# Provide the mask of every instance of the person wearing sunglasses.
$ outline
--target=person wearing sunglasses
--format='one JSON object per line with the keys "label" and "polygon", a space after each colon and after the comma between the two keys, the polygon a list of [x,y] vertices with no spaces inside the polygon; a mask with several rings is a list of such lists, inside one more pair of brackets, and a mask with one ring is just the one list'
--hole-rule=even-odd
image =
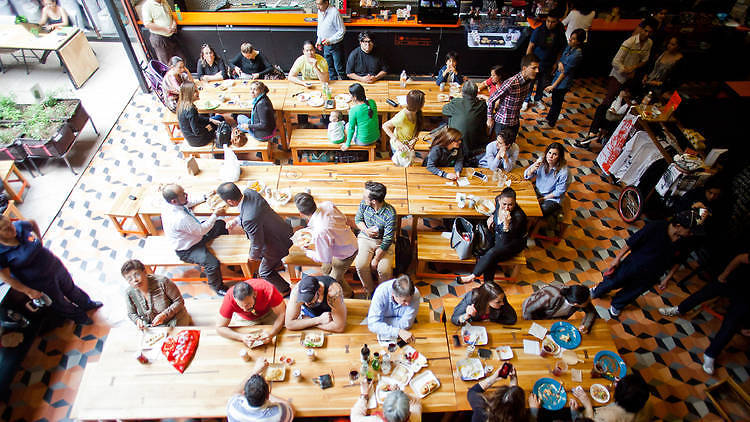
{"label": "person wearing sunglasses", "polygon": [[387,72],[387,68],[382,58],[374,52],[375,46],[372,35],[369,31],[364,31],[359,34],[359,48],[355,48],[349,55],[346,65],[347,78],[364,83],[373,83],[383,78]]}

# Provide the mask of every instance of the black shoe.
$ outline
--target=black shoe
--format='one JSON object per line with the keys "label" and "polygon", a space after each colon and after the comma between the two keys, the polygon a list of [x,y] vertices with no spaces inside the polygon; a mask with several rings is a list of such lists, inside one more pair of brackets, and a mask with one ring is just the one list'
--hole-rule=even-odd
{"label": "black shoe", "polygon": [[104,304],[100,301],[90,301],[87,305],[82,308],[86,312],[93,310],[95,310],[101,308]]}
{"label": "black shoe", "polygon": [[227,289],[223,288],[219,288],[221,289],[215,290],[216,295],[220,296],[221,297],[225,296],[227,293]]}

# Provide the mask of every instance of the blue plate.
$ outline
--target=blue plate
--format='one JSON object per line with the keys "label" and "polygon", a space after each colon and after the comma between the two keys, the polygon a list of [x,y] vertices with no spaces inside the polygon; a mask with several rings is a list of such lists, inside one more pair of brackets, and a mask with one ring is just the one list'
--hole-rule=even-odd
{"label": "blue plate", "polygon": [[[558,321],[553,324],[550,329],[550,334],[554,341],[560,346],[566,349],[575,349],[581,344],[582,338],[580,331],[575,326],[568,322],[564,321]],[[567,335],[569,338],[567,342],[561,339],[561,335]]]}
{"label": "blue plate", "polygon": [[611,351],[604,350],[597,353],[594,358],[594,364],[600,363],[604,368],[604,372],[603,377],[610,380],[614,380],[614,377],[623,378],[626,374],[627,368],[625,363],[619,355]]}
{"label": "blue plate", "polygon": [[538,379],[533,387],[533,393],[537,395],[543,408],[554,411],[562,409],[565,405],[567,401],[567,394],[558,381],[547,377]]}

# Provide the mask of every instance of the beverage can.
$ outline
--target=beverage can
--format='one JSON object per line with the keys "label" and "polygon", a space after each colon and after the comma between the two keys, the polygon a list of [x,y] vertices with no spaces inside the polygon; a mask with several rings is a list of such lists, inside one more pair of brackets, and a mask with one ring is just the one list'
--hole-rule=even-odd
{"label": "beverage can", "polygon": [[149,360],[142,351],[138,351],[135,355],[137,361],[142,364],[148,364],[149,362]]}

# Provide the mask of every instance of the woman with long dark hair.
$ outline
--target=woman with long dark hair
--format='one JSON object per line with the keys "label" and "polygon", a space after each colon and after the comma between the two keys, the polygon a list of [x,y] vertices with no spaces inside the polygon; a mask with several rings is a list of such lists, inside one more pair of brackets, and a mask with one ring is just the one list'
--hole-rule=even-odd
{"label": "woman with long dark hair", "polygon": [[484,284],[466,293],[463,297],[461,301],[456,307],[451,317],[451,322],[455,325],[462,325],[469,322],[482,321],[488,320],[492,322],[509,325],[515,324],[517,320],[516,312],[508,302],[505,294],[502,288],[494,282],[485,282]]}
{"label": "woman with long dark hair", "polygon": [[563,145],[557,142],[552,142],[545,150],[544,155],[527,168],[524,173],[524,178],[528,180],[535,179],[535,188],[539,197],[540,205],[544,217],[553,215],[561,210],[560,202],[567,189],[568,183],[568,171],[565,158],[565,149]]}
{"label": "woman with long dark hair", "polygon": [[214,118],[199,114],[193,102],[199,99],[199,92],[192,81],[186,81],[180,86],[179,93],[179,97],[176,108],[176,112],[180,129],[187,143],[193,147],[198,147],[207,145],[213,141],[215,137],[215,130],[221,121]]}
{"label": "woman with long dark hair", "polygon": [[[463,154],[461,146],[462,142],[462,134],[457,129],[451,128],[447,128],[440,131],[433,141],[427,158],[424,163],[429,171],[434,174],[452,180],[457,180],[463,167]],[[453,167],[455,172],[451,174],[440,169],[440,167]]]}
{"label": "woman with long dark hair", "polygon": [[464,284],[474,281],[478,276],[483,275],[484,282],[493,281],[498,263],[507,260],[521,252],[526,245],[527,229],[527,218],[524,212],[517,204],[515,191],[511,188],[506,188],[495,199],[495,211],[488,219],[487,224],[490,229],[494,228],[495,236],[494,246],[479,258],[471,274],[461,277],[456,277],[456,282]]}
{"label": "woman with long dark hair", "polygon": [[[470,388],[467,393],[467,399],[473,411],[471,419],[472,422],[526,422],[536,419],[531,417],[531,413],[526,406],[525,393],[523,389],[518,386],[517,374],[514,367],[509,376],[509,385],[503,385],[490,392],[484,393],[500,379],[500,369]],[[529,405],[538,409],[539,403],[535,395],[531,394],[529,398]]]}
{"label": "woman with long dark hair", "polygon": [[590,292],[588,288],[582,285],[575,285],[559,287],[552,285],[548,285],[538,290],[531,295],[523,302],[522,313],[524,319],[529,320],[556,319],[565,319],[569,318],[574,314],[579,311],[585,312],[585,316],[579,328],[580,331],[585,334],[589,332],[597,316],[597,314],[591,301]]}
{"label": "woman with long dark hair", "polygon": [[197,75],[199,80],[206,81],[220,81],[228,77],[227,69],[225,64],[221,58],[217,56],[215,51],[209,44],[202,44],[200,52],[200,57],[197,62]]}
{"label": "woman with long dark hair", "polygon": [[417,141],[417,134],[422,130],[423,124],[423,115],[422,111],[425,101],[425,94],[420,90],[411,90],[406,97],[406,108],[401,110],[392,118],[383,124],[382,128],[385,134],[389,137],[393,155],[393,160],[396,165],[400,165],[404,167],[410,165],[414,157],[414,146]]}
{"label": "woman with long dark hair", "polygon": [[341,147],[341,151],[347,151],[353,140],[357,145],[367,146],[377,142],[379,138],[379,124],[375,100],[367,99],[364,87],[360,83],[355,83],[349,86],[349,91],[352,97],[352,105],[349,111],[349,121],[347,133],[347,140]]}

